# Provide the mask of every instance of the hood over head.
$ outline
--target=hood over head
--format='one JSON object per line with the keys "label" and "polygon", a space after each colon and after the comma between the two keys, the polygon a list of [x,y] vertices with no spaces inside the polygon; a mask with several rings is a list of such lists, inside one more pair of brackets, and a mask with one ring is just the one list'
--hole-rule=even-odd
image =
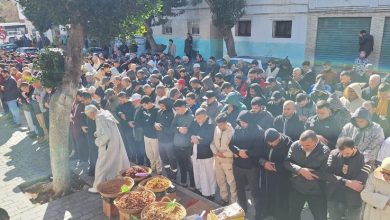
{"label": "hood over head", "polygon": [[[361,98],[362,94],[362,87],[361,83],[353,83],[349,85],[348,85],[346,89],[344,91],[344,97],[348,97],[348,88],[349,88],[353,89],[359,98]],[[364,84],[363,85],[364,87]]]}
{"label": "hood over head", "polygon": [[334,111],[340,110],[344,108],[345,108],[340,100],[337,95],[338,94],[332,93],[334,94],[331,94],[327,101],[330,103],[330,106],[333,112]]}
{"label": "hood over head", "polygon": [[240,113],[237,118],[237,121],[242,121],[248,123],[249,125],[253,125],[255,124],[254,121],[253,116],[250,112],[250,111],[245,110],[241,112]]}
{"label": "hood over head", "polygon": [[209,90],[213,90],[214,88],[214,84],[212,78],[210,76],[206,76],[202,81],[204,89]]}
{"label": "hood over head", "polygon": [[241,107],[242,103],[241,102],[241,97],[239,93],[235,92],[230,92],[222,102],[226,104],[230,104],[238,107]]}
{"label": "hood over head", "polygon": [[262,91],[261,86],[257,83],[253,83],[255,84],[251,84],[250,87],[250,88],[254,89],[256,96],[261,97],[262,97]]}
{"label": "hood over head", "polygon": [[369,123],[370,125],[372,122],[372,117],[368,110],[367,109],[363,107],[359,107],[352,115],[351,120],[351,122],[354,126],[358,126],[356,124],[356,118],[361,118],[366,119]]}
{"label": "hood over head", "polygon": [[173,100],[167,97],[165,97],[159,100],[159,104],[161,104],[165,105],[166,109],[168,110],[173,108]]}

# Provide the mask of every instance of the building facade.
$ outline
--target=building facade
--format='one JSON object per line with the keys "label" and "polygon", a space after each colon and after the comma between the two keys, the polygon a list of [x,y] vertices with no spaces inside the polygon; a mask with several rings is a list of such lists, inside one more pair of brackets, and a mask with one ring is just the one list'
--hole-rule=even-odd
{"label": "building facade", "polygon": [[[300,66],[303,60],[309,60],[318,64],[328,60],[336,64],[351,63],[358,57],[359,49],[358,39],[360,30],[366,30],[374,36],[374,50],[368,59],[371,63],[382,68],[390,68],[390,19],[390,0],[300,0],[247,0],[247,6],[245,14],[232,30],[235,40],[237,55],[242,56],[264,56],[284,58],[288,56],[293,65]],[[205,57],[213,56],[222,57],[226,50],[222,37],[211,23],[211,15],[206,2],[194,7],[188,7],[183,14],[172,19],[165,25],[154,28],[154,35],[158,43],[167,44],[169,39],[173,39],[177,49],[177,55],[184,56],[184,41],[187,32],[192,33],[194,37],[194,49]]]}

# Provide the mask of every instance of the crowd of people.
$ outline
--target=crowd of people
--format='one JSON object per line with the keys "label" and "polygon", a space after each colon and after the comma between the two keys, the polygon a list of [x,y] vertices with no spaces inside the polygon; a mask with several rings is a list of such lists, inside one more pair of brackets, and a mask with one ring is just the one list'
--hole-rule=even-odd
{"label": "crowd of people", "polygon": [[[218,192],[221,206],[237,201],[244,210],[248,209],[246,190],[251,192],[250,203],[256,207],[256,220],[271,216],[279,220],[288,219],[300,219],[301,212],[306,202],[316,220],[326,220],[328,212],[331,220],[380,219],[389,219],[390,212],[390,86],[388,77],[377,74],[363,51],[353,65],[345,65],[341,71],[333,70],[331,62],[325,62],[321,70],[315,72],[309,61],[304,61],[301,67],[293,68],[289,75],[281,75],[280,67],[275,61],[269,60],[265,69],[257,59],[249,64],[242,60],[233,64],[228,56],[224,56],[224,64],[218,65],[214,56],[207,61],[199,54],[193,59],[187,56],[171,58],[164,54],[127,54],[114,59],[95,54],[86,57],[82,69],[83,73],[70,116],[70,157],[89,164],[89,174],[95,177],[94,187],[89,192],[96,192],[96,185],[115,176],[119,170],[130,166],[129,160],[136,164],[148,166],[157,174],[165,175],[174,182],[212,200]],[[27,122],[30,135],[42,142],[46,142],[49,132],[49,115],[51,98],[56,89],[41,85],[40,76],[33,68],[34,59],[23,54],[1,52],[1,101],[5,113],[10,113],[16,126],[21,126],[21,111]]]}

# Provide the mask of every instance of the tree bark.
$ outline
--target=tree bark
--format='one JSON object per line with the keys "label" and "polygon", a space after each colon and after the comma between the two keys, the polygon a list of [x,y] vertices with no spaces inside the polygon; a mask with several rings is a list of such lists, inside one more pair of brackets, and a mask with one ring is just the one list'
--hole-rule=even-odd
{"label": "tree bark", "polygon": [[50,152],[51,166],[53,177],[52,189],[54,192],[55,196],[62,196],[70,192],[70,180],[71,180],[69,164],[69,130],[71,107],[78,88],[80,76],[81,76],[82,55],[82,51],[84,40],[84,27],[80,24],[72,24],[70,29],[69,40],[67,46],[65,64],[65,73],[62,84],[55,93],[50,103],[50,130],[49,134],[50,144]]}
{"label": "tree bark", "polygon": [[148,41],[151,48],[151,52],[156,52],[157,46],[157,44],[155,40],[153,35],[153,31],[151,27],[151,21],[147,20],[144,21],[144,26],[145,26],[147,33],[146,31],[145,36],[147,40]]}
{"label": "tree bark", "polygon": [[222,27],[224,28],[220,28],[220,31],[223,35],[223,39],[224,39],[227,50],[228,55],[231,57],[237,56],[236,50],[235,48],[235,44],[232,31],[231,32],[231,28],[227,27]]}

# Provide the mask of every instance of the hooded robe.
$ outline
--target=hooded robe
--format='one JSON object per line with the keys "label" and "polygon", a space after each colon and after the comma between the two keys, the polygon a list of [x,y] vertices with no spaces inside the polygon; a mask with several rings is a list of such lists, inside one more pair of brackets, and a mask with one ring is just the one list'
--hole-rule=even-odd
{"label": "hooded robe", "polygon": [[96,138],[95,143],[98,148],[98,158],[96,163],[95,174],[95,178],[94,182],[93,187],[96,188],[98,184],[115,178],[121,170],[128,168],[130,165],[127,155],[125,147],[119,130],[117,126],[118,122],[110,112],[105,110],[98,111],[96,118],[96,129],[95,136]]}

